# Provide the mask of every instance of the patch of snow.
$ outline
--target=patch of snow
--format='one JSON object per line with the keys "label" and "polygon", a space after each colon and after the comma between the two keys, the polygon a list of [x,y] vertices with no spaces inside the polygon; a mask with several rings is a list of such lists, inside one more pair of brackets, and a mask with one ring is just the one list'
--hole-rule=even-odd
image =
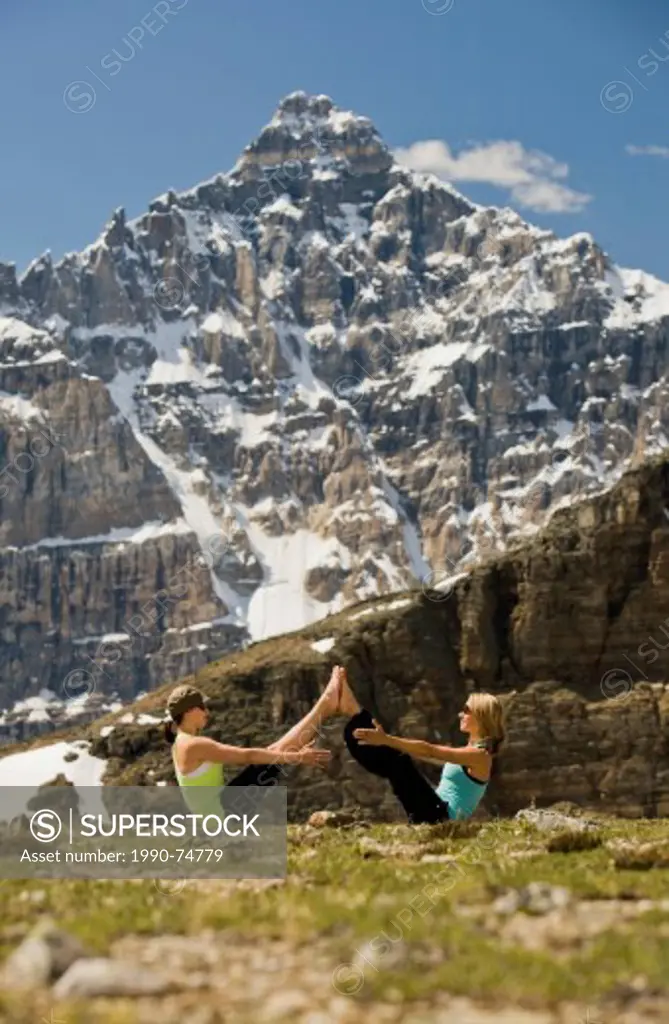
{"label": "patch of snow", "polygon": [[332,180],[338,178],[338,172],[330,165],[328,165],[321,161],[321,165],[315,166],[311,177],[315,180],[323,180],[321,181]]}
{"label": "patch of snow", "polygon": [[59,706],[61,702],[55,693],[48,689],[42,689],[37,696],[28,697],[15,703],[12,710],[16,712],[20,712],[30,710],[43,710],[51,706]]}
{"label": "patch of snow", "polygon": [[53,342],[44,331],[33,327],[23,321],[13,317],[8,317],[0,316],[0,341],[5,341],[9,340],[17,342],[20,345],[29,347],[46,343],[51,347]]}
{"label": "patch of snow", "polygon": [[273,267],[265,277],[260,280],[260,287],[263,294],[267,299],[271,300],[279,296],[283,291],[285,287],[285,280],[283,272],[279,267]]}
{"label": "patch of snow", "polygon": [[[564,331],[577,329],[580,328],[589,328],[593,325],[588,321],[570,321],[572,322],[563,323],[558,326],[558,330]],[[578,366],[575,367],[578,369]]]}
{"label": "patch of snow", "polygon": [[177,362],[168,361],[158,358],[151,364],[146,382],[147,386],[158,384],[170,384],[191,381],[202,384],[206,379],[202,370],[193,363],[191,354],[186,348],[181,348],[177,353]]}
{"label": "patch of snow", "polygon": [[535,257],[531,255],[518,262],[518,266],[522,271],[515,282],[498,304],[498,309],[506,311],[516,311],[529,314],[543,314],[556,308],[556,295],[550,291],[547,285],[540,277],[535,264]]}
{"label": "patch of snow", "polygon": [[429,570],[429,566],[423,555],[418,526],[411,522],[402,508],[399,494],[397,490],[390,482],[384,471],[382,479],[382,489],[389,503],[402,523],[405,549],[408,555],[412,573],[418,579],[423,577]]}
{"label": "patch of snow", "polygon": [[572,421],[560,418],[551,424],[551,428],[557,435],[558,441],[562,442],[571,435],[575,424]]}
{"label": "patch of snow", "polygon": [[444,371],[460,359],[466,359],[475,363],[490,347],[486,345],[468,342],[442,342],[413,353],[405,361],[405,374],[413,378],[406,396],[412,398],[426,393],[430,387],[435,386],[441,381]]}
{"label": "patch of snow", "polygon": [[208,314],[201,326],[202,331],[206,333],[223,333],[230,336],[243,339],[247,336],[243,326],[240,322],[230,311],[224,309],[220,309]]}
{"label": "patch of snow", "polygon": [[338,205],[342,213],[341,217],[328,217],[327,220],[342,231],[345,238],[351,238],[357,242],[362,240],[370,233],[370,224],[360,213],[357,205],[352,203],[343,202]]}
{"label": "patch of snow", "polygon": [[[298,393],[311,408],[316,408],[323,397],[332,398],[332,391],[314,375],[309,358],[309,348],[304,329],[295,324],[278,321],[275,326],[283,354],[292,369],[294,375],[297,379],[296,389]],[[297,344],[300,354],[299,358],[295,356],[289,338]]]}
{"label": "patch of snow", "polygon": [[309,345],[318,348],[331,344],[337,338],[337,331],[331,323],[318,324],[308,329],[305,333],[305,337]]}
{"label": "patch of snow", "polygon": [[86,710],[88,701],[88,695],[82,694],[81,696],[73,698],[64,702],[64,712],[67,718],[76,718],[83,714]]}
{"label": "patch of snow", "polygon": [[301,210],[294,205],[287,194],[283,194],[270,204],[263,208],[263,215],[269,213],[278,213],[286,215],[295,220],[301,219],[303,215]]}
{"label": "patch of snow", "polygon": [[367,119],[360,118],[351,112],[336,109],[332,109],[328,115],[327,122],[330,128],[337,134],[345,134],[358,125],[367,121]]}
{"label": "patch of snow", "polygon": [[123,643],[133,643],[132,638],[125,633],[121,632],[117,632],[113,633],[105,634],[101,637],[101,642],[106,644]]}
{"label": "patch of snow", "polygon": [[340,596],[330,603],[323,603],[309,596],[304,588],[304,575],[310,568],[326,564],[331,557],[338,557],[342,564],[348,566],[349,552],[334,538],[325,540],[303,528],[294,533],[275,536],[268,535],[250,517],[250,509],[237,504],[236,509],[255,555],[265,572],[264,581],[254,592],[249,602],[247,627],[253,640],[278,635],[298,629],[340,608],[342,600]]}
{"label": "patch of snow", "polygon": [[[114,528],[109,533],[76,538],[57,537],[53,538],[43,538],[34,544],[22,546],[20,550],[24,551],[45,548],[76,547],[97,544],[141,544],[167,534],[189,534],[191,530],[185,520],[181,518],[168,524],[158,521],[147,522],[138,528]],[[18,548],[9,546],[6,550],[19,550]]]}
{"label": "patch of snow", "polygon": [[26,721],[30,723],[37,722],[51,722],[51,717],[45,708],[34,708],[29,714]]}
{"label": "patch of snow", "polygon": [[226,396],[223,401],[219,395],[211,394],[200,396],[199,404],[210,411],[214,417],[214,426],[217,431],[228,430],[233,431],[239,435],[238,443],[240,447],[251,448],[271,440],[273,436],[270,428],[279,423],[279,412],[275,410],[268,413],[257,413],[246,410],[236,398]]}
{"label": "patch of snow", "polygon": [[412,598],[401,598],[384,605],[383,605],[381,610],[384,612],[394,610],[401,608],[406,607],[412,604]]}
{"label": "patch of snow", "polygon": [[557,411],[557,408],[546,395],[540,395],[538,398],[528,403],[526,407],[526,411]]}
{"label": "patch of snow", "polygon": [[358,619],[364,617],[375,614],[379,609],[372,607],[362,610],[362,611],[348,616],[347,621],[353,621]]}
{"label": "patch of snow", "polygon": [[336,642],[335,638],[329,637],[313,642],[310,647],[320,653],[325,654],[333,648]]}
{"label": "patch of snow", "polygon": [[64,318],[58,313],[54,313],[44,322],[45,326],[48,330],[57,334],[64,334],[70,326],[70,322]]}
{"label": "patch of snow", "polygon": [[44,421],[45,417],[44,410],[33,404],[31,401],[20,396],[0,391],[0,414],[4,414],[11,418],[26,421],[35,420]]}
{"label": "patch of snow", "polygon": [[[35,365],[41,365],[64,361],[68,361],[64,353],[56,349],[54,349],[41,355],[35,360]],[[91,376],[90,379],[96,380],[101,378]]]}
{"label": "patch of snow", "polygon": [[467,577],[470,573],[466,572],[457,573],[439,580],[432,585],[432,589],[436,591],[446,591],[451,589],[455,583]]}
{"label": "patch of snow", "polygon": [[[105,760],[91,756],[88,752],[89,744],[81,740],[75,744],[62,741],[55,743],[36,747],[0,758],[0,787],[3,791],[3,802],[2,815],[4,820],[25,812],[28,803],[40,787],[60,774],[77,787],[100,787],[107,764]],[[65,755],[77,752],[76,760],[66,761]],[[85,789],[82,794],[82,810],[87,806]],[[97,800],[92,803],[97,810]]]}
{"label": "patch of snow", "polygon": [[615,266],[605,273],[604,287],[613,299],[613,306],[603,325],[609,328],[630,328],[643,322],[654,322],[669,316],[669,285],[652,275],[639,270],[632,270]]}

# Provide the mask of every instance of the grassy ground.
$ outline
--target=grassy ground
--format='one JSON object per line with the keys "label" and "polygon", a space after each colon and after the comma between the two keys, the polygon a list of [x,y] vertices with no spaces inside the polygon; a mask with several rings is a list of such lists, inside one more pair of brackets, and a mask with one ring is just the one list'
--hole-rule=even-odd
{"label": "grassy ground", "polygon": [[[518,821],[434,827],[383,826],[312,829],[301,825],[290,828],[289,878],[277,884],[217,881],[155,884],[151,882],[5,882],[0,889],[0,956],[4,959],[38,920],[48,913],[98,955],[114,952],[119,941],[134,937],[140,948],[158,936],[180,935],[193,940],[204,932],[218,935],[229,949],[236,943],[269,948],[276,942],[298,949],[317,941],[327,964],[322,985],[365,1015],[373,1003],[426,1003],[444,991],[485,1002],[547,1009],[567,1002],[601,1005],[640,989],[665,999],[669,1019],[669,870],[658,866],[643,870],[616,866],[617,843],[653,844],[640,860],[661,863],[669,833],[664,822],[600,820],[589,849],[569,849],[586,843],[570,836],[548,836]],[[567,889],[572,895],[571,905],[532,913],[502,907],[500,898],[535,881]],[[139,1020],[128,1006],[121,1012],[111,999],[93,1017],[85,1007],[69,1007],[66,1022]],[[6,1020],[22,1021],[16,1005],[9,996],[0,996],[0,1010]]]}

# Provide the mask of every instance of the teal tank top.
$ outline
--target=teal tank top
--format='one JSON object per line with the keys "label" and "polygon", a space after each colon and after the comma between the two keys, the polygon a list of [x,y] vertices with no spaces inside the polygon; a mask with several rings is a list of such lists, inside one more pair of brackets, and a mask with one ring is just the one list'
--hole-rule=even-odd
{"label": "teal tank top", "polygon": [[464,819],[472,815],[487,790],[488,782],[477,781],[467,774],[464,766],[450,763],[446,763],[443,768],[441,778],[436,791],[438,796],[449,805],[449,819]]}
{"label": "teal tank top", "polygon": [[221,806],[219,801],[221,789],[224,785],[224,773],[222,764],[211,762],[205,762],[191,772],[185,774],[181,773],[177,766],[175,752],[180,734],[177,734],[172,750],[173,763],[176,777],[184,799],[192,814],[210,814],[221,815]]}

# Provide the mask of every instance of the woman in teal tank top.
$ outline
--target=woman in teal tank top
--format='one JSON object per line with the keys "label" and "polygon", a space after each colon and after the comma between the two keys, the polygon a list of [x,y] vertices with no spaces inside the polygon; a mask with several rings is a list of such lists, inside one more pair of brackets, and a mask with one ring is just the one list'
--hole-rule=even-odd
{"label": "woman in teal tank top", "polygon": [[[345,669],[342,677],[339,709],[351,716],[344,730],[344,736],[350,753],[365,768],[372,773],[387,779],[412,823],[432,823],[469,817],[475,810],[486,791],[492,770],[493,759],[504,738],[504,723],[501,703],[496,696],[486,693],[471,693],[459,715],[461,731],[470,738],[466,746],[453,747],[389,735],[356,700],[345,677]],[[444,765],[440,781],[435,789],[414,763],[414,759]]]}

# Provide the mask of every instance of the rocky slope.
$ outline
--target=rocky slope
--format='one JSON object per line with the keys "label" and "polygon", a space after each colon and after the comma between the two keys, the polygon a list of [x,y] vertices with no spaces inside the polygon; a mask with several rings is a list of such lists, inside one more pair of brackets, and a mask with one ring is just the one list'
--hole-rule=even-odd
{"label": "rocky slope", "polygon": [[[389,728],[418,737],[457,741],[457,714],[472,687],[500,692],[507,706],[508,740],[484,807],[488,813],[511,813],[532,803],[547,804],[562,800],[627,816],[667,816],[669,806],[669,460],[659,458],[625,475],[610,491],[560,511],[536,537],[468,572],[448,590],[415,590],[362,603],[296,633],[255,644],[199,671],[197,681],[213,701],[212,735],[228,742],[261,745],[276,737],[307,711],[324,685],[332,663],[344,663],[360,700]],[[70,752],[77,756],[57,771],[100,769],[107,783],[153,784],[173,781],[171,762],[160,728],[168,686],[70,737],[90,743]],[[401,811],[385,785],[358,769],[342,746],[340,719],[325,726],[323,739],[336,753],[330,772],[288,772],[290,815],[299,821],[313,809],[362,807],[368,815],[395,818]],[[47,758],[43,782],[57,773]],[[40,751],[29,750],[17,756],[29,759]]]}
{"label": "rocky slope", "polygon": [[433,583],[538,526],[548,512],[580,493],[611,485],[626,464],[667,444],[669,287],[644,273],[616,268],[589,235],[560,240],[527,224],[511,210],[477,207],[445,184],[400,167],[370,122],[301,92],[288,97],[231,171],[184,193],[162,195],[134,222],[119,209],[95,244],[56,263],[45,254],[18,279],[12,265],[0,265],[0,649],[1,705],[47,691],[37,716],[57,697],[99,693],[129,697],[189,671],[246,642],[302,626],[361,599],[402,589],[427,576]]}

